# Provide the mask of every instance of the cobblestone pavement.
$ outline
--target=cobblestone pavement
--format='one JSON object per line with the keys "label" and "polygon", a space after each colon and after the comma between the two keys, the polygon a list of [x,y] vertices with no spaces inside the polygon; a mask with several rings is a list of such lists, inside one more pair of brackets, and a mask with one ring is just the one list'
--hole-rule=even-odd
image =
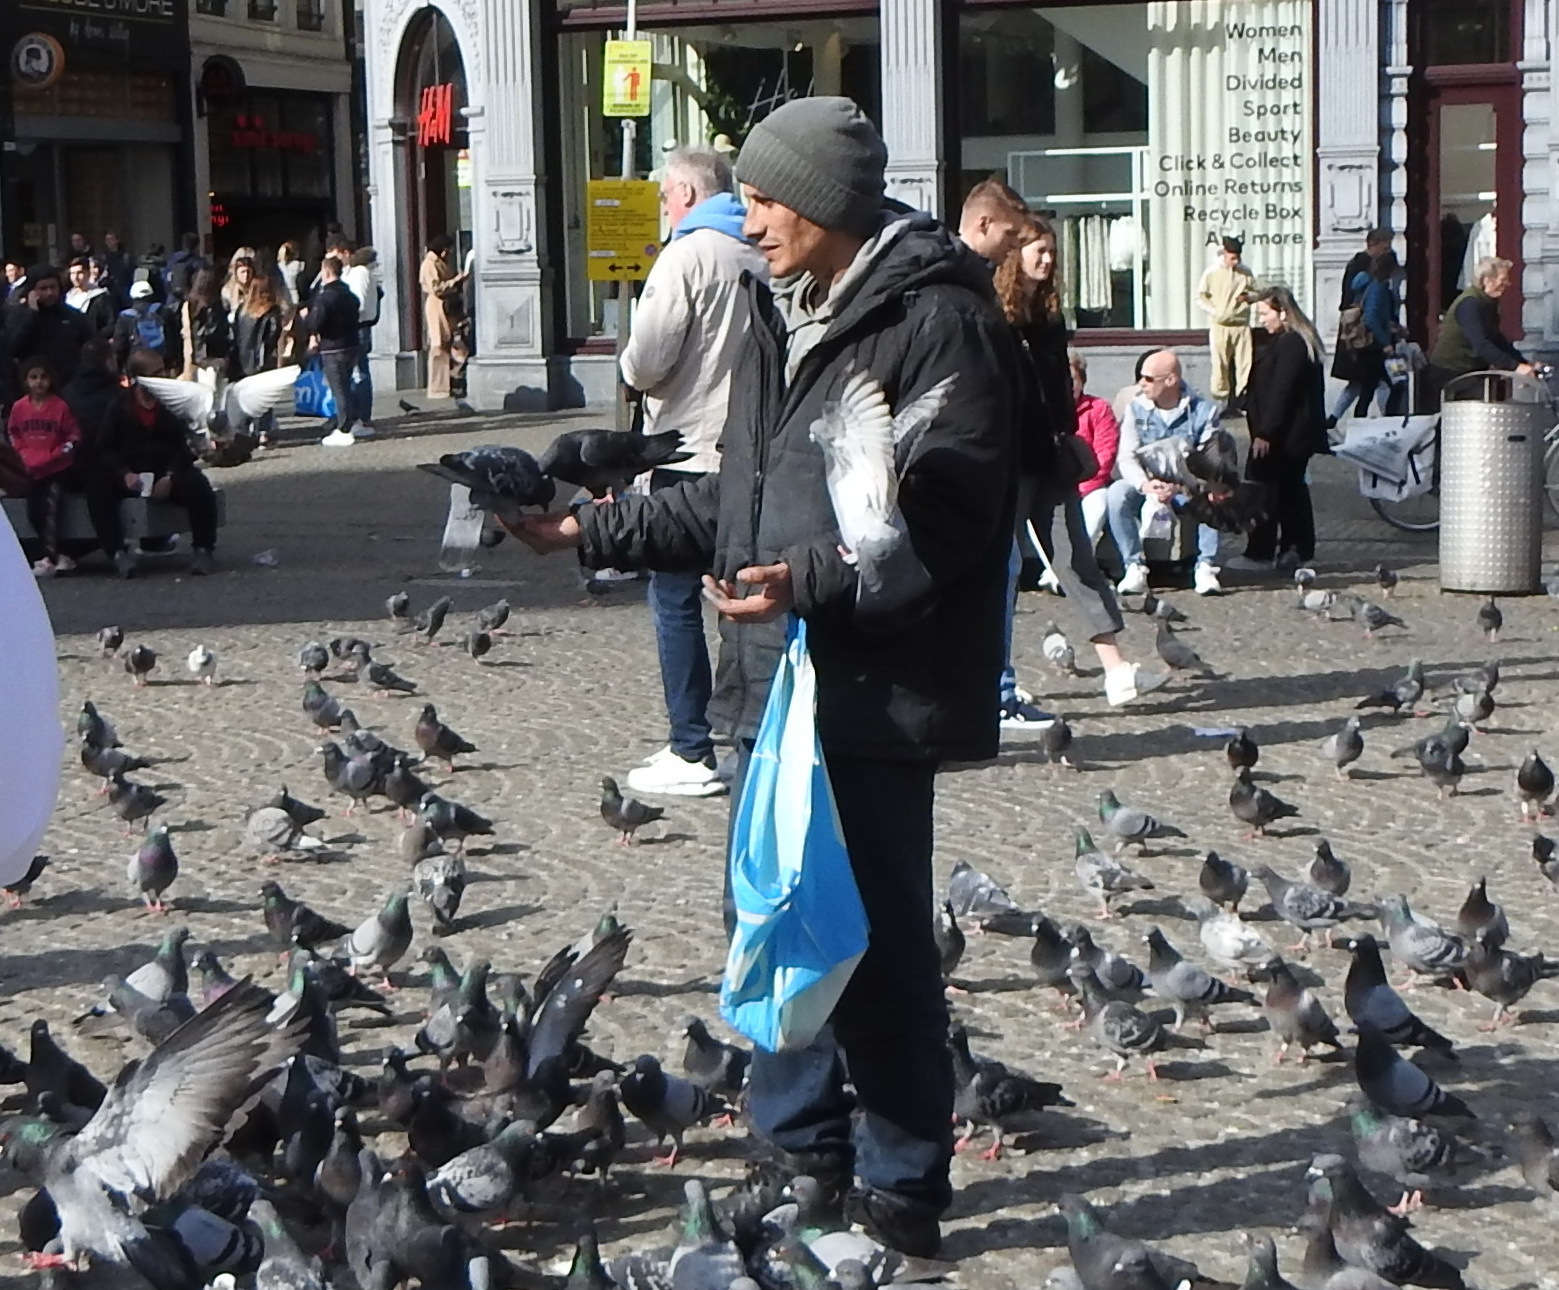
{"label": "cobblestone pavement", "polygon": [[[296,440],[223,477],[228,514],[216,577],[190,580],[175,556],[131,584],[86,572],[46,588],[59,637],[65,718],[94,698],[134,751],[160,759],[145,779],[166,789],[182,870],[171,896],[197,941],[273,987],[280,983],[257,910],[257,884],[271,876],[324,912],[355,923],[404,875],[388,810],[342,818],[339,798],[322,829],[346,860],[262,868],[239,849],[239,816],[282,782],[312,801],[327,796],[299,699],[298,646],[344,632],[367,635],[481,751],[438,787],[497,820],[495,845],[475,848],[462,928],[444,943],[457,962],[477,953],[527,975],[615,902],[637,935],[615,998],[597,1012],[592,1041],[622,1059],[647,1050],[672,1058],[671,1026],[690,1010],[712,1018],[723,953],[716,914],[727,802],[676,800],[638,846],[622,851],[596,814],[597,776],[630,768],[664,740],[652,633],[639,586],[588,599],[570,559],[541,560],[507,543],[465,584],[435,570],[445,489],[411,464],[494,436],[537,447],[561,421],[419,417],[377,442],[335,452]],[[1100,937],[1141,961],[1141,936],[1153,922],[1200,961],[1195,929],[1174,898],[1192,893],[1202,850],[1293,872],[1321,834],[1355,867],[1355,892],[1405,891],[1421,912],[1449,921],[1478,873],[1510,911],[1515,945],[1559,947],[1559,897],[1534,870],[1511,792],[1512,768],[1528,747],[1551,744],[1559,601],[1509,601],[1505,639],[1486,646],[1474,624],[1475,601],[1436,593],[1432,542],[1388,530],[1365,511],[1334,462],[1317,464],[1324,585],[1357,585],[1380,558],[1405,572],[1396,606],[1409,628],[1366,641],[1351,624],[1320,624],[1290,610],[1287,591],[1242,588],[1213,601],[1174,593],[1198,630],[1187,638],[1227,678],[1181,683],[1124,711],[1104,706],[1097,675],[1061,680],[1045,674],[1038,644],[1045,619],[1068,620],[1063,602],[1025,595],[1017,627],[1020,676],[1076,725],[1082,774],[1054,774],[1016,737],[993,763],[948,770],[938,785],[939,871],[966,858],[1057,919],[1095,919],[1072,876],[1072,832],[1106,786],[1190,833],[1140,862],[1157,887]],[[1054,1200],[1064,1189],[1090,1194],[1120,1231],[1158,1241],[1239,1282],[1238,1231],[1278,1228],[1284,1268],[1297,1277],[1296,1219],[1309,1157],[1347,1141],[1339,1105],[1353,1084],[1347,1062],[1274,1067],[1271,1039],[1254,1009],[1228,1008],[1204,1048],[1170,1052],[1162,1084],[1099,1081],[1112,1064],[1032,987],[1024,942],[974,937],[961,974],[974,991],[956,1002],[980,1050],[1063,1084],[1078,1108],[1052,1113],[1002,1161],[959,1160],[946,1249],[966,1286],[1031,1289],[1065,1256]],[[125,972],[147,957],[164,923],[140,914],[125,890],[126,837],[71,754],[48,848],[55,861],[26,909],[6,915],[0,1039],[24,1048],[26,1022],[39,1013],[102,1075],[125,1055],[112,1040],[74,1036],[68,1021],[91,1003],[105,974]],[[1412,766],[1385,755],[1431,728],[1430,721],[1370,717],[1358,776],[1340,785],[1314,745],[1412,655],[1442,679],[1493,654],[1505,669],[1493,729],[1473,740],[1463,794],[1442,804]],[[1480,1113],[1474,1136],[1495,1142],[1516,1103],[1559,1112],[1553,1078],[1559,985],[1538,986],[1521,1025],[1490,1037],[1476,1030],[1491,1005],[1446,990],[1418,989],[1413,1006],[1458,1043],[1462,1060],[1434,1071]],[[1559,1244],[1512,1168],[1498,1167],[1414,1220],[1423,1240],[1470,1258],[1470,1279],[1484,1289],[1559,1284]],[[388,635],[381,604],[397,588],[421,605],[446,592],[456,603],[445,637],[458,637],[460,617],[504,594],[517,606],[511,629],[484,667],[453,648],[416,648]],[[1229,779],[1219,745],[1194,728],[1247,725],[1263,748],[1260,770],[1302,814],[1269,840],[1247,843],[1224,805]],[[654,1237],[680,1191],[640,1140],[602,1223],[612,1249]],[[386,1044],[410,1041],[424,995],[413,967],[394,1024],[348,1023],[351,1058],[371,1074]],[[151,687],[138,691],[94,654],[95,629],[113,621],[162,657]],[[739,1176],[745,1146],[738,1135],[696,1130],[685,1166],[721,1181]],[[334,686],[386,738],[407,746],[418,703]],[[520,1257],[548,1267],[566,1252],[567,1231],[542,1223],[505,1234]],[[182,658],[199,641],[218,651],[221,686],[190,685]],[[1319,950],[1309,960],[1337,1017],[1345,954]],[[14,1261],[14,1193],[0,1218],[0,1254]],[[1152,646],[1137,617],[1125,641],[1139,658]],[[263,550],[277,553],[275,568],[250,563]],[[1258,923],[1279,944],[1289,929]],[[418,946],[430,935],[417,908]]]}

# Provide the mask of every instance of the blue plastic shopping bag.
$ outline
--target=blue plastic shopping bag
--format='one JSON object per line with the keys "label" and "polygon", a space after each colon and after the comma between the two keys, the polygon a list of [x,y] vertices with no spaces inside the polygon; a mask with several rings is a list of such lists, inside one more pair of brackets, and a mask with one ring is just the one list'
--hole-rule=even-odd
{"label": "blue plastic shopping bag", "polygon": [[827,1020],[867,947],[868,923],[850,864],[815,725],[816,684],[803,621],[793,619],[755,742],[731,834],[730,873],[737,919],[722,985],[721,1014],[734,1029],[768,1052],[810,1044]]}
{"label": "blue plastic shopping bag", "polygon": [[335,418],[337,414],[336,401],[326,381],[319,358],[314,356],[301,369],[294,385],[294,402],[296,415],[325,418]]}

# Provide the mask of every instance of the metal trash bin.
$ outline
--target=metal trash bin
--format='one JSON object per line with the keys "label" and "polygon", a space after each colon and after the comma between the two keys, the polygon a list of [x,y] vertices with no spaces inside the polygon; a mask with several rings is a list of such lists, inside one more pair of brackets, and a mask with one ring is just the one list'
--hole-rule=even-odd
{"label": "metal trash bin", "polygon": [[1553,422],[1546,387],[1538,380],[1508,372],[1478,372],[1455,378],[1445,386],[1441,413],[1439,562],[1441,590],[1495,594],[1526,594],[1540,592],[1544,434]]}

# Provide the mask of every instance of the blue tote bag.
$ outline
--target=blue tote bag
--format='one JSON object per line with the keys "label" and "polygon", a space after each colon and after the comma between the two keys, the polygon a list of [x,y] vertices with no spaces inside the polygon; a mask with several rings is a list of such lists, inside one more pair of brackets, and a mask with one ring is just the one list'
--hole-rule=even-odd
{"label": "blue tote bag", "polygon": [[325,418],[334,418],[337,414],[336,402],[323,373],[320,361],[317,356],[311,358],[301,369],[294,385],[294,402],[296,415]]}
{"label": "blue tote bag", "polygon": [[808,1045],[827,1021],[867,946],[868,924],[850,864],[815,725],[816,683],[803,620],[793,619],[762,718],[733,823],[729,864],[737,918],[721,990],[721,1014],[730,1026],[763,1049],[773,1052]]}

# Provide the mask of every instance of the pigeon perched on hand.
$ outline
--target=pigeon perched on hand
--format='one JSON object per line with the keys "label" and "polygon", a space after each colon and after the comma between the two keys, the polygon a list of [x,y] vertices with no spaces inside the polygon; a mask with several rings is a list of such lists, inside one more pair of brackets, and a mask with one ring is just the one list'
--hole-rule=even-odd
{"label": "pigeon perched on hand", "polygon": [[154,670],[157,664],[157,653],[145,645],[136,645],[123,656],[124,671],[131,676],[133,684],[138,688],[145,687],[148,683],[149,674]]}
{"label": "pigeon perched on hand", "polygon": [[587,429],[559,434],[538,458],[539,469],[550,479],[559,480],[586,489],[593,499],[600,500],[625,490],[636,477],[659,468],[688,461],[694,454],[680,450],[684,439],[681,432],[673,430],[647,435],[615,430]]}
{"label": "pigeon perched on hand", "polygon": [[501,445],[483,445],[461,452],[442,455],[436,463],[420,463],[417,468],[469,489],[471,506],[490,512],[505,522],[517,522],[526,507],[546,508],[555,497],[555,485],[530,453],[521,448]]}
{"label": "pigeon perched on hand", "polygon": [[615,780],[610,777],[602,777],[600,781],[601,792],[600,813],[603,821],[619,832],[618,844],[625,846],[631,844],[633,832],[644,825],[662,819],[665,814],[665,808],[647,805],[635,799],[623,797]]}

